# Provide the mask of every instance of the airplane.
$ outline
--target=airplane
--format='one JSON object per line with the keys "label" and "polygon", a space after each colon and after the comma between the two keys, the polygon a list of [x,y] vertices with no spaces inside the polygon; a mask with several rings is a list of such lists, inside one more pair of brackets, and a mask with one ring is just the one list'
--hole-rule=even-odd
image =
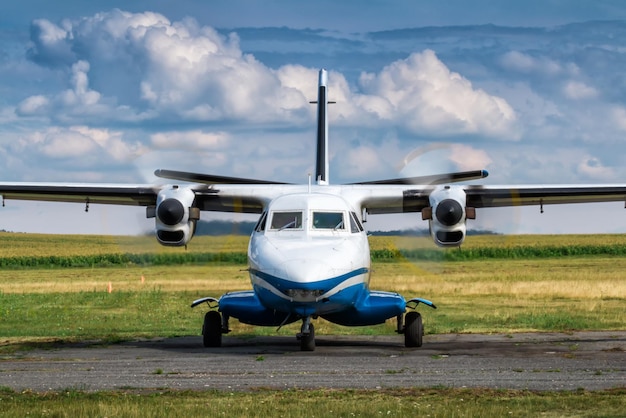
{"label": "airplane", "polygon": [[422,347],[424,331],[421,315],[416,309],[420,304],[435,309],[435,303],[423,298],[406,298],[394,292],[369,290],[371,270],[369,243],[363,223],[365,214],[421,213],[421,219],[428,221],[431,238],[438,247],[458,247],[465,241],[467,220],[476,218],[476,209],[495,207],[530,205],[542,206],[551,204],[626,201],[626,184],[584,185],[462,185],[456,183],[488,177],[487,170],[479,170],[333,185],[329,179],[328,128],[328,85],[328,72],[323,68],[319,73],[317,105],[317,142],[315,178],[301,184],[297,184],[168,170],[155,170],[155,176],[176,182],[163,185],[139,184],[61,183],[0,183],[0,193],[4,200],[60,201],[82,203],[87,211],[90,204],[136,205],[146,207],[146,217],[155,219],[156,240],[164,246],[188,246],[202,211],[236,212],[258,214],[259,218],[249,240],[247,255],[251,290],[230,292],[218,297],[203,297],[192,302],[192,308],[205,303],[209,306],[202,325],[202,339],[204,347],[221,347],[223,335],[229,332],[229,319],[234,318],[245,324],[278,327],[301,320],[300,332],[296,335],[302,351],[315,351],[314,319],[320,318],[345,326],[366,326],[380,324],[396,317],[396,333],[403,334],[405,347]]}

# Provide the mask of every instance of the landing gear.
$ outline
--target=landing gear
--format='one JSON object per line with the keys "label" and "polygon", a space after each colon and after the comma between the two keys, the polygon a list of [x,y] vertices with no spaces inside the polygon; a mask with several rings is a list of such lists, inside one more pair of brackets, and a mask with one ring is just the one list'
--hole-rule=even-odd
{"label": "landing gear", "polygon": [[397,332],[403,334],[405,338],[405,347],[421,347],[423,342],[424,329],[421,314],[415,310],[420,303],[424,304],[436,310],[436,306],[431,301],[420,298],[414,298],[407,301],[406,304],[407,308],[414,310],[404,315],[404,324],[402,315],[398,315],[397,320]]}
{"label": "landing gear", "polygon": [[203,297],[192,302],[191,307],[193,308],[203,303],[207,303],[210,310],[205,314],[202,328],[203,342],[204,347],[221,347],[222,341],[222,335],[230,332],[228,324],[229,320],[229,316],[225,314],[222,316],[218,310],[219,306],[219,300],[212,297]]}
{"label": "landing gear", "polygon": [[301,351],[315,351],[315,338],[314,325],[310,322],[311,318],[308,317],[303,320],[301,331],[297,336],[297,339],[300,341]]}
{"label": "landing gear", "polygon": [[422,347],[422,338],[424,333],[422,319],[420,313],[413,311],[406,314],[405,317],[404,333],[405,341],[405,347]]}
{"label": "landing gear", "polygon": [[222,342],[222,319],[220,313],[216,311],[210,311],[205,314],[203,326],[202,328],[203,342],[204,347],[220,347]]}

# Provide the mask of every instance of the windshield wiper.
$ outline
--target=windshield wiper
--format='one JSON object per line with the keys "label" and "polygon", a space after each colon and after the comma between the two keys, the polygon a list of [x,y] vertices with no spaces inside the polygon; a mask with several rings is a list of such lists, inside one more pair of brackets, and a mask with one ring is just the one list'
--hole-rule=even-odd
{"label": "windshield wiper", "polygon": [[297,221],[295,220],[293,220],[280,228],[279,231],[281,231],[288,228],[292,228],[295,227]]}

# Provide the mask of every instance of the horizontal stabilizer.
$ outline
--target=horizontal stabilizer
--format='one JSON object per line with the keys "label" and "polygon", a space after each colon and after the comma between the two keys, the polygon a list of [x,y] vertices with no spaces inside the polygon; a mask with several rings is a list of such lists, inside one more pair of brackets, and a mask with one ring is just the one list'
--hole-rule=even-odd
{"label": "horizontal stabilizer", "polygon": [[235,177],[222,176],[196,173],[185,172],[179,171],[158,169],[154,173],[157,177],[175,180],[199,183],[208,184],[288,184],[288,183],[268,181]]}
{"label": "horizontal stabilizer", "polygon": [[486,178],[488,174],[487,170],[475,170],[471,171],[446,173],[433,175],[382,180],[363,182],[351,183],[349,184],[366,185],[399,185],[408,184],[429,185],[433,185],[456,182]]}

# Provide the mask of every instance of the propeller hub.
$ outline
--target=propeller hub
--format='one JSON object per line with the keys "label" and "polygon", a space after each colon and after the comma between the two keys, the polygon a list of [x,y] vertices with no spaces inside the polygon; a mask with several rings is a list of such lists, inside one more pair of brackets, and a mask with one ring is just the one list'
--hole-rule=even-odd
{"label": "propeller hub", "polygon": [[436,217],[438,221],[442,224],[446,226],[452,226],[458,224],[462,220],[463,214],[463,209],[460,203],[453,199],[445,199],[438,204],[436,210]]}
{"label": "propeller hub", "polygon": [[163,224],[171,226],[179,224],[182,221],[185,214],[185,210],[183,205],[178,199],[170,198],[165,200],[158,206],[157,213],[159,219]]}

